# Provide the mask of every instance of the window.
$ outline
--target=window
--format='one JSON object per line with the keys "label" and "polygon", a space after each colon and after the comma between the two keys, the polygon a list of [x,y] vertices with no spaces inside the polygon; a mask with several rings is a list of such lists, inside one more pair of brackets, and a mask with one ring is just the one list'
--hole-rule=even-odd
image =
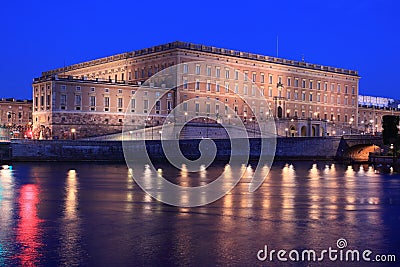
{"label": "window", "polygon": [[183,87],[184,89],[188,89],[188,80],[185,78],[183,81]]}
{"label": "window", "polygon": [[121,73],[121,80],[124,81],[124,73]]}
{"label": "window", "polygon": [[291,78],[287,78],[287,86],[291,86]]}
{"label": "window", "polygon": [[255,96],[256,94],[256,90],[255,86],[252,86],[252,96]]}
{"label": "window", "polygon": [[273,76],[271,75],[269,75],[269,84],[272,84],[273,82]]}
{"label": "window", "polygon": [[337,92],[340,93],[341,91],[341,85],[339,83],[337,87]]}
{"label": "window", "polygon": [[94,96],[90,96],[89,100],[90,98],[90,106],[92,107],[96,106],[96,97]]}
{"label": "window", "polygon": [[132,73],[130,72],[128,72],[128,80],[132,80]]}
{"label": "window", "polygon": [[195,72],[196,75],[200,75],[200,65],[196,65]]}
{"label": "window", "polygon": [[183,64],[183,73],[187,74],[188,72],[188,65],[187,64]]}
{"label": "window", "polygon": [[355,88],[356,87],[352,86],[352,94],[355,94]]}
{"label": "window", "polygon": [[186,111],[188,110],[188,104],[189,103],[185,102],[183,104],[183,110]]}
{"label": "window", "polygon": [[225,71],[225,78],[228,79],[229,79],[230,75],[230,73],[228,69],[226,70]]}
{"label": "window", "polygon": [[[65,91],[66,89],[66,85],[61,85],[61,91]],[[36,90],[37,93],[37,88],[35,88]]]}
{"label": "window", "polygon": [[118,109],[122,109],[123,107],[123,98],[120,98],[119,96],[117,103],[117,105]]}
{"label": "window", "polygon": [[331,84],[331,92],[334,92],[334,84]]}
{"label": "window", "polygon": [[155,95],[156,98],[159,98],[160,96],[160,92],[156,92]]}
{"label": "window", "polygon": [[105,88],[104,91],[105,89],[105,93],[109,93],[109,88]]}
{"label": "window", "polygon": [[122,94],[122,89],[118,89],[118,94]]}
{"label": "window", "polygon": [[256,73],[253,72],[252,75],[252,81],[255,82],[256,82]]}
{"label": "window", "polygon": [[271,97],[272,97],[273,93],[273,91],[271,87],[269,87],[269,89],[268,96]]}
{"label": "window", "polygon": [[81,86],[76,86],[76,91],[81,91]]}
{"label": "window", "polygon": [[206,103],[206,113],[208,113],[209,115],[210,111],[210,103]]}
{"label": "window", "polygon": [[131,94],[133,95],[137,92],[135,90],[131,90]]}
{"label": "window", "polygon": [[65,106],[67,101],[67,96],[65,94],[61,94],[63,95],[60,95],[60,105],[61,105]]}
{"label": "window", "polygon": [[238,84],[235,84],[234,89],[234,93],[238,94]]}
{"label": "window", "polygon": [[131,109],[135,109],[136,107],[136,99],[131,99]]}
{"label": "window", "polygon": [[148,100],[144,100],[143,103],[143,109],[146,111],[148,108],[149,104]]}
{"label": "window", "polygon": [[321,99],[319,93],[317,96],[317,102],[320,102]]}
{"label": "window", "polygon": [[299,82],[297,78],[295,80],[295,87],[299,87]]}
{"label": "window", "polygon": [[328,85],[325,81],[324,86],[324,91],[328,91],[327,90]]}
{"label": "window", "polygon": [[243,90],[244,95],[247,95],[248,93],[248,86],[246,85],[244,85]]}
{"label": "window", "polygon": [[80,106],[81,104],[81,96],[82,95],[79,94],[75,95],[75,105],[76,105]]}
{"label": "window", "polygon": [[235,70],[235,80],[238,80],[239,76],[239,71],[237,70]]}
{"label": "window", "polygon": [[135,69],[134,74],[135,79],[138,79],[138,70],[136,70]]}
{"label": "window", "polygon": [[207,66],[207,76],[211,76],[211,66]]}
{"label": "window", "polygon": [[327,103],[327,95],[324,95],[324,103]]}
{"label": "window", "polygon": [[260,78],[260,82],[263,83],[265,82],[265,77],[264,73],[261,73]]}
{"label": "window", "polygon": [[302,92],[302,101],[305,101],[306,98],[305,93],[306,92]]}
{"label": "window", "polygon": [[295,92],[294,95],[294,99],[297,100],[298,100],[298,92]]}
{"label": "window", "polygon": [[225,82],[225,92],[228,93],[229,93],[229,82]]}
{"label": "window", "polygon": [[51,95],[47,94],[49,95],[46,95],[46,105],[49,106],[50,106],[51,100]]}
{"label": "window", "polygon": [[110,98],[108,97],[104,97],[104,104],[105,108],[109,108],[110,106]]}
{"label": "window", "polygon": [[248,81],[248,71],[245,71],[244,74],[244,81]]}
{"label": "window", "polygon": [[337,104],[340,104],[341,103],[340,98],[339,96],[337,99]]}
{"label": "window", "polygon": [[160,113],[159,112],[161,109],[161,101],[157,100],[159,101],[156,101],[155,106],[156,113]]}
{"label": "window", "polygon": [[199,112],[199,103],[195,103],[195,112]]}
{"label": "window", "polygon": [[280,76],[278,76],[278,83],[281,84],[282,84],[282,77]]}
{"label": "window", "polygon": [[310,80],[309,85],[309,89],[313,89],[313,82],[314,81]]}
{"label": "window", "polygon": [[219,82],[216,82],[216,92],[220,92],[220,86]]}
{"label": "window", "polygon": [[211,91],[211,82],[209,81],[207,81],[206,91],[207,89],[207,91]]}
{"label": "window", "polygon": [[345,85],[345,94],[348,94],[348,87],[349,86]]}
{"label": "window", "polygon": [[289,91],[287,91],[287,99],[290,99],[291,97],[291,92]]}
{"label": "window", "polygon": [[317,90],[321,90],[321,83],[319,80],[317,83]]}
{"label": "window", "polygon": [[200,81],[198,80],[196,80],[195,85],[195,90],[200,90]]}
{"label": "window", "polygon": [[168,111],[172,110],[172,103],[169,99],[167,102],[167,109]]}
{"label": "window", "polygon": [[219,78],[220,76],[220,69],[218,66],[216,69],[216,77]]}
{"label": "window", "polygon": [[306,88],[306,82],[304,78],[302,81],[302,88]]}

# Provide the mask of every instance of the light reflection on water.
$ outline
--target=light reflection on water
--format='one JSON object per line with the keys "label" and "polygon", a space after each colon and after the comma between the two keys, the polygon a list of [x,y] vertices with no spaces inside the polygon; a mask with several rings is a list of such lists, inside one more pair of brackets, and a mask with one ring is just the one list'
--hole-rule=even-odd
{"label": "light reflection on water", "polygon": [[[129,170],[122,164],[61,164],[54,166],[43,164],[16,164],[13,170],[0,170],[0,265],[125,265],[250,265],[258,264],[255,253],[266,244],[276,249],[292,249],[296,248],[323,249],[333,246],[338,238],[345,237],[353,248],[370,249],[388,253],[399,246],[400,238],[397,227],[400,222],[400,175],[384,176],[376,173],[372,167],[365,165],[346,166],[328,162],[292,162],[287,163],[277,163],[270,169],[264,166],[260,174],[266,177],[263,184],[254,194],[248,191],[255,164],[236,166],[217,164],[194,173],[161,164],[155,171],[145,167]],[[234,180],[232,175],[244,173],[238,185],[224,197],[206,206],[195,208],[181,208],[164,205],[143,192],[132,179],[133,175],[143,175],[146,187],[160,186],[160,176],[167,176],[171,182],[186,186],[201,186],[212,181],[222,173],[227,184]],[[182,195],[182,202],[189,201],[189,195]],[[158,196],[165,193],[159,187]],[[207,198],[206,194],[199,197]]]}

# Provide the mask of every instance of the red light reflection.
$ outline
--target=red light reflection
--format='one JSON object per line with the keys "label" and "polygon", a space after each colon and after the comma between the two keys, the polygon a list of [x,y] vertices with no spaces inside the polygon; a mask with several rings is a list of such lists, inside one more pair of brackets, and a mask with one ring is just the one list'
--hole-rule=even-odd
{"label": "red light reflection", "polygon": [[38,266],[39,256],[40,256],[38,250],[42,245],[39,234],[39,226],[40,220],[38,217],[37,205],[39,202],[39,190],[38,185],[32,184],[26,184],[21,187],[19,196],[18,201],[20,209],[19,214],[19,221],[17,227],[17,233],[16,242],[21,246],[20,254],[16,257],[20,259],[21,266]]}

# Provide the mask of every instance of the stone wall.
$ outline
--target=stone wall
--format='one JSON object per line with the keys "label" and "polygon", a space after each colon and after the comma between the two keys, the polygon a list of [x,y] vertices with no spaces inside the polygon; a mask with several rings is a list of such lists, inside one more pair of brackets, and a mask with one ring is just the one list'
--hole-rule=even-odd
{"label": "stone wall", "polygon": [[[90,141],[68,140],[16,140],[11,143],[12,160],[17,161],[89,161],[93,160],[104,161],[124,161],[122,143],[119,141]],[[305,137],[301,138],[278,138],[277,142],[275,159],[297,159],[302,160],[333,159],[336,157],[340,141],[340,137]],[[195,158],[199,156],[198,146],[200,139],[192,140],[180,140],[180,145],[183,154],[190,158]],[[146,141],[147,150],[151,157],[155,159],[164,159],[165,156],[161,149],[159,140]],[[217,157],[221,159],[226,159],[230,154],[230,142],[226,139],[214,140],[218,150]],[[257,158],[261,147],[261,142],[259,138],[250,139],[251,155],[252,158]],[[142,141],[130,141],[130,145],[141,151]],[[269,146],[271,143],[266,142]]]}

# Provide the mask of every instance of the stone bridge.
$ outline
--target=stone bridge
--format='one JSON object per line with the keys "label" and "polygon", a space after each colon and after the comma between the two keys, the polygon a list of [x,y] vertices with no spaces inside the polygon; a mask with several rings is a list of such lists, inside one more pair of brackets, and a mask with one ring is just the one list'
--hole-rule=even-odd
{"label": "stone bridge", "polygon": [[340,159],[358,161],[368,161],[368,156],[370,152],[378,152],[384,146],[383,141],[381,136],[365,135],[344,135],[341,139],[338,147],[337,154],[337,158]]}

